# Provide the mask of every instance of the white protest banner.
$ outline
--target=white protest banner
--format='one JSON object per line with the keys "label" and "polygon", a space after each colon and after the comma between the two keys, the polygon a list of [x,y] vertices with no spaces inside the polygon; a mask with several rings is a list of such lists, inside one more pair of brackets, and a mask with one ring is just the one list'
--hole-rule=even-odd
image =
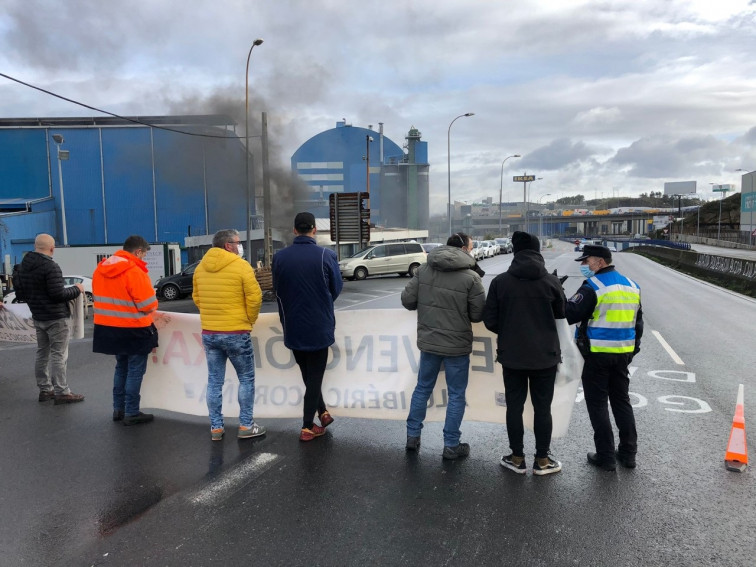
{"label": "white protest banner", "polygon": [[5,304],[0,311],[0,341],[5,341],[37,344],[36,332],[31,313],[27,304],[23,303],[16,304],[15,303]]}
{"label": "white protest banner", "polygon": [[[406,420],[417,374],[419,355],[416,345],[416,313],[403,310],[356,310],[337,312],[336,341],[331,348],[322,390],[326,405],[334,416]],[[148,359],[148,367],[142,387],[142,406],[198,415],[207,415],[206,397],[207,370],[198,315],[158,312],[154,321],[159,330],[159,346]],[[291,352],[284,346],[281,326],[277,313],[261,314],[252,332],[256,368],[254,413],[256,418],[301,417],[304,389],[299,369]],[[465,420],[505,423],[506,413],[501,366],[495,363],[496,337],[480,324],[475,324]],[[560,398],[572,402],[552,408],[554,437],[565,436],[577,390],[577,379],[557,381],[557,389],[570,388]],[[237,399],[238,381],[233,367],[228,363],[223,398],[224,416],[237,417],[239,410]],[[442,372],[428,406],[427,421],[444,421],[448,397]]]}

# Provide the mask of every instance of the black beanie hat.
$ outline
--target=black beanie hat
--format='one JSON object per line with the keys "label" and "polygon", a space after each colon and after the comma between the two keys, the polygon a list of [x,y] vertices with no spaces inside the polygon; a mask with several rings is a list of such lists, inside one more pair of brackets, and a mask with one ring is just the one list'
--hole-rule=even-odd
{"label": "black beanie hat", "polygon": [[526,232],[520,231],[515,231],[512,237],[513,251],[515,254],[524,250],[533,250],[540,253],[540,244],[537,237]]}

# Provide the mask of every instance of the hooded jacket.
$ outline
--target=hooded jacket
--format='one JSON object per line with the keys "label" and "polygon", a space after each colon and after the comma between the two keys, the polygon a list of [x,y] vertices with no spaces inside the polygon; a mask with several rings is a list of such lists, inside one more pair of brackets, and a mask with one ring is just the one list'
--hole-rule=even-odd
{"label": "hooded jacket", "polygon": [[483,320],[486,327],[497,335],[497,360],[506,368],[526,370],[537,370],[556,366],[562,359],[555,319],[565,318],[565,296],[558,278],[546,271],[544,260],[540,253],[531,249],[525,249],[516,253],[508,271],[496,276],[489,287]]}
{"label": "hooded jacket", "polygon": [[277,299],[279,315],[283,328],[285,346],[293,350],[312,351],[326,348],[335,342],[335,325],[334,302],[343,288],[343,282],[335,252],[317,245],[314,238],[299,234],[291,245],[279,251],[273,256],[272,269],[273,285]]}
{"label": "hooded jacket", "polygon": [[239,256],[219,247],[213,247],[204,256],[194,272],[192,297],[200,312],[202,331],[226,332],[241,331],[250,331],[258,317],[262,302],[262,293],[252,268],[249,263]]}
{"label": "hooded jacket", "polygon": [[124,355],[147,354],[158,345],[157,331],[153,324],[152,313],[158,309],[158,302],[149,277],[146,263],[129,252],[122,249],[99,263],[93,275],[94,317],[93,352],[108,354]]}
{"label": "hooded jacket", "polygon": [[471,323],[481,321],[485,304],[485,292],[480,278],[473,270],[475,260],[460,248],[449,246],[440,246],[431,251],[427,257],[427,263],[421,266],[417,273],[407,285],[401,296],[402,304],[407,310],[418,310],[417,339],[417,346],[422,351],[442,356],[462,356],[471,353],[473,337]]}
{"label": "hooded jacket", "polygon": [[70,317],[70,310],[68,306],[68,301],[77,298],[81,291],[75,286],[65,288],[61,268],[50,256],[37,252],[29,252],[23,258],[19,272],[21,283],[17,296],[27,302],[33,319],[39,321],[50,321]]}

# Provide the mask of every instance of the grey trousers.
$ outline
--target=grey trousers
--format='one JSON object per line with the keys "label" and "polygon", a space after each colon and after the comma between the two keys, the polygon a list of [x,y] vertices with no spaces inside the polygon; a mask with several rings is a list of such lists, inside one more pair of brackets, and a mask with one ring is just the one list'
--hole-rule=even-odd
{"label": "grey trousers", "polygon": [[37,347],[35,365],[35,374],[38,386],[41,391],[50,391],[54,389],[55,395],[62,395],[70,393],[66,378],[69,341],[71,333],[71,318],[63,318],[50,321],[34,321],[37,339]]}

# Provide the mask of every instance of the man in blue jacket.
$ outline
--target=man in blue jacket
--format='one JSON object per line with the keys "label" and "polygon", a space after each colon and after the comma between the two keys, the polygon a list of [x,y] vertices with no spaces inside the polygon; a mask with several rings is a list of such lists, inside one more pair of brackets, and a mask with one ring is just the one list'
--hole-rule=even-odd
{"label": "man in blue jacket", "polygon": [[[273,286],[276,294],[280,318],[283,328],[285,346],[292,350],[296,361],[300,368],[305,387],[303,418],[300,441],[310,441],[324,434],[327,426],[334,421],[324,403],[321,388],[328,357],[328,349],[335,341],[335,325],[334,302],[342,290],[343,284],[336,253],[331,250],[317,246],[315,239],[316,227],[314,216],[309,211],[296,214],[294,225],[295,238],[292,245],[276,253],[272,265]],[[320,425],[313,423],[316,411],[319,417]]]}

